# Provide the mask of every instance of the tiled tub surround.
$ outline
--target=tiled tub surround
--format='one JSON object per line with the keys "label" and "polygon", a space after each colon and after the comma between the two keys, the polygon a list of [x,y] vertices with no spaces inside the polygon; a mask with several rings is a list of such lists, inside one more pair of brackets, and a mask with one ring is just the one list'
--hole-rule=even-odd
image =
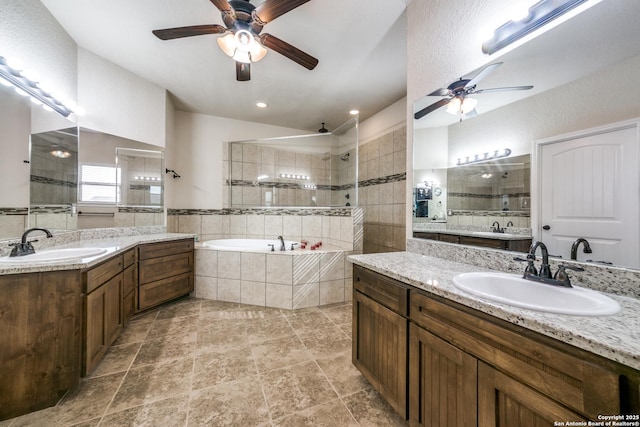
{"label": "tiled tub surround", "polygon": [[476,298],[458,289],[453,285],[452,278],[458,273],[496,270],[521,274],[524,266],[512,260],[513,254],[486,249],[481,249],[419,239],[408,239],[406,252],[349,256],[350,261],[408,284],[558,340],[586,350],[636,369],[640,369],[640,294],[638,287],[640,280],[640,271],[583,264],[586,270],[580,277],[576,271],[570,273],[575,284],[604,292],[622,306],[622,312],[612,316],[592,317],[561,315],[528,310]]}
{"label": "tiled tub surround", "polygon": [[195,296],[199,298],[277,308],[290,309],[313,307],[342,302],[351,300],[352,290],[351,282],[352,272],[351,264],[345,258],[352,252],[334,248],[328,248],[323,244],[322,250],[299,249],[273,252],[231,251],[213,250],[199,243],[196,247],[196,273]]}
{"label": "tiled tub surround", "polygon": [[282,235],[285,240],[299,241],[306,240],[312,243],[322,241],[325,245],[349,251],[362,252],[362,231],[363,213],[362,208],[348,208],[229,208],[213,210],[195,209],[169,209],[167,220],[167,230],[172,232],[196,234],[200,241],[231,238],[272,239]]}

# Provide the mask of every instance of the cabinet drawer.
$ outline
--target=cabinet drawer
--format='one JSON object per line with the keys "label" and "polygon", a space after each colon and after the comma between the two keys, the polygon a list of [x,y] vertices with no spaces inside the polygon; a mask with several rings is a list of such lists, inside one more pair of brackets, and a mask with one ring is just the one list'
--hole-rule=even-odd
{"label": "cabinet drawer", "polygon": [[173,299],[187,294],[193,291],[193,273],[185,273],[180,275],[141,285],[139,288],[139,310],[143,310]]}
{"label": "cabinet drawer", "polygon": [[602,366],[599,358],[575,348],[460,305],[460,309],[451,302],[443,302],[438,298],[412,291],[410,302],[410,320],[423,327],[453,345],[504,372],[530,387],[546,395],[580,413],[595,418],[599,414],[620,414],[620,396],[619,375]]}
{"label": "cabinet drawer", "polygon": [[136,262],[137,262],[137,253],[136,249],[130,249],[123,254],[123,265],[125,268],[128,267]]}
{"label": "cabinet drawer", "polygon": [[139,260],[146,260],[151,258],[162,257],[179,253],[191,252],[194,248],[194,239],[182,239],[184,240],[147,244],[143,245],[139,247]]}
{"label": "cabinet drawer", "polygon": [[439,234],[438,233],[428,232],[414,232],[413,235],[414,238],[428,239],[433,240],[438,240],[439,236]]}
{"label": "cabinet drawer", "polygon": [[137,285],[138,281],[138,272],[137,263],[126,268],[123,272],[123,295],[127,295],[131,292],[133,292]]}
{"label": "cabinet drawer", "polygon": [[408,315],[408,299],[409,291],[407,286],[399,282],[376,273],[359,266],[354,265],[353,284],[354,289],[368,296],[375,301],[396,312],[404,316]]}
{"label": "cabinet drawer", "polygon": [[192,272],[194,264],[194,256],[193,252],[189,252],[156,258],[139,261],[139,284],[143,284],[184,273]]}
{"label": "cabinet drawer", "polygon": [[123,255],[119,255],[97,266],[86,272],[85,292],[88,294],[95,289],[123,270]]}

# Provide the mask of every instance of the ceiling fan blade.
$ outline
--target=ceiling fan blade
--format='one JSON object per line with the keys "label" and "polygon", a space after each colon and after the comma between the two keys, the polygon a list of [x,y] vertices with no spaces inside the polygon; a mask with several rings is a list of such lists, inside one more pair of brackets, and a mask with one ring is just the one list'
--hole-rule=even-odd
{"label": "ceiling fan blade", "polygon": [[229,4],[227,0],[210,0],[220,11],[224,13],[226,12],[233,11],[233,7]]}
{"label": "ceiling fan blade", "polygon": [[250,79],[250,64],[248,63],[244,63],[236,61],[235,63],[236,65],[236,77],[237,81],[249,81]]}
{"label": "ceiling fan blade", "polygon": [[448,104],[454,98],[452,97],[453,98],[448,98],[442,99],[426,107],[419,111],[414,114],[414,118],[417,120],[434,111]]}
{"label": "ceiling fan blade", "polygon": [[485,67],[475,76],[469,80],[465,86],[465,88],[473,87],[474,86],[482,79],[502,64],[502,62],[498,62],[496,63],[490,64]]}
{"label": "ceiling fan blade", "polygon": [[255,16],[257,16],[262,23],[265,24],[294,9],[311,0],[266,0],[265,2],[257,6],[254,12]]}
{"label": "ceiling fan blade", "polygon": [[317,65],[319,61],[315,58],[306,53],[301,50],[278,38],[269,34],[263,34],[259,36],[261,42],[264,46],[277,52],[285,56],[295,62],[312,71]]}
{"label": "ceiling fan blade", "polygon": [[478,94],[488,92],[510,91],[519,90],[529,90],[533,88],[535,86],[528,85],[530,86],[524,86],[506,87],[494,88],[482,89],[472,92],[474,94]]}
{"label": "ceiling fan blade", "polygon": [[215,24],[211,25],[204,25],[181,27],[155,30],[151,31],[154,35],[162,40],[169,40],[179,38],[210,34],[221,34],[227,31],[226,27],[220,25]]}
{"label": "ceiling fan blade", "polygon": [[441,88],[427,95],[428,96],[450,96],[451,94],[449,89],[447,88]]}

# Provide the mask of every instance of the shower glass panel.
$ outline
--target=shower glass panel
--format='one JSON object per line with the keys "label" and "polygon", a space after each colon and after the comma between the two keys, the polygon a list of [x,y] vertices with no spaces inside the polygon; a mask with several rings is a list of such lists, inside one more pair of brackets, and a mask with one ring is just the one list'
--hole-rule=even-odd
{"label": "shower glass panel", "polygon": [[332,132],[276,138],[270,138],[242,141],[229,142],[229,175],[227,182],[231,207],[324,207],[357,206],[358,121],[356,117]]}

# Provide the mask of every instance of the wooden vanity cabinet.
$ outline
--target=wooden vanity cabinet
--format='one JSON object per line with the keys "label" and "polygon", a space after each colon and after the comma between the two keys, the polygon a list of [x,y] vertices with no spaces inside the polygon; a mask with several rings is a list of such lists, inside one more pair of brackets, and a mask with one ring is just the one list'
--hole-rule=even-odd
{"label": "wooden vanity cabinet", "polygon": [[123,254],[123,264],[124,268],[123,273],[123,298],[122,302],[123,312],[123,326],[126,327],[135,312],[137,299],[138,275],[138,262],[137,257],[138,251],[135,249],[131,249]]}
{"label": "wooden vanity cabinet", "polygon": [[77,385],[81,371],[82,347],[83,300],[80,270],[70,270],[6,275],[0,276],[0,335],[2,339],[0,347],[0,421],[55,405],[68,391]]}
{"label": "wooden vanity cabinet", "polygon": [[183,239],[175,241],[146,244],[139,246],[138,251],[139,264],[138,269],[138,303],[137,310],[142,311],[178,297],[188,294],[194,290],[194,239]]}
{"label": "wooden vanity cabinet", "polygon": [[406,418],[407,414],[407,345],[408,322],[407,318],[408,300],[408,289],[405,285],[354,265],[353,324],[352,331],[353,335],[352,358],[353,363],[396,411]]}
{"label": "wooden vanity cabinet", "polygon": [[123,269],[124,264],[123,255],[118,255],[88,270],[83,273],[86,297],[83,354],[83,375],[88,375],[100,361],[110,346],[119,336],[122,331],[124,318],[122,301],[124,280]]}
{"label": "wooden vanity cabinet", "polygon": [[[401,376],[400,369],[404,368],[408,386],[408,412],[410,424],[414,426],[517,426],[521,427],[551,425],[556,421],[597,420],[598,415],[636,413],[640,408],[640,372],[594,354],[410,286],[408,293],[408,364],[391,369],[395,378]],[[369,305],[378,304],[358,291],[358,278],[384,285],[390,280],[394,286],[375,291],[388,297],[396,294],[396,289],[403,285],[374,272],[354,265],[354,363],[379,392],[380,378],[387,378],[373,369],[377,376],[370,380],[372,369],[356,361],[356,351],[368,350],[367,358],[374,366],[397,346],[403,347],[395,335],[387,338],[389,327],[376,325],[379,330],[368,331],[365,326],[376,315],[367,314],[367,323],[363,322],[365,310],[358,314],[355,307],[362,307],[364,297]],[[362,346],[363,330],[377,338],[376,346]],[[407,414],[381,391],[382,396],[402,415]]]}
{"label": "wooden vanity cabinet", "polygon": [[488,237],[483,237],[431,232],[414,232],[412,237],[432,240],[436,240],[444,242],[451,243],[475,246],[519,252],[528,252],[529,249],[532,242],[532,238],[512,239],[500,239]]}

